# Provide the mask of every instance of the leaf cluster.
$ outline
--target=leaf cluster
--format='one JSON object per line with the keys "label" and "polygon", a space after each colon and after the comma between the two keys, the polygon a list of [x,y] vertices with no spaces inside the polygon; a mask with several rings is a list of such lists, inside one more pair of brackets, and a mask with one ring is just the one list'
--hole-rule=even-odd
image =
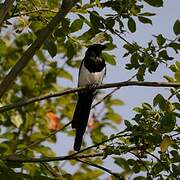
{"label": "leaf cluster", "polygon": [[[114,162],[120,169],[120,173],[116,174],[121,178],[128,176],[136,176],[135,179],[150,179],[179,178],[179,131],[178,122],[180,106],[179,104],[180,96],[178,87],[170,90],[170,97],[167,98],[160,94],[155,97],[152,104],[147,103],[143,103],[141,107],[134,108],[136,114],[132,120],[124,120],[125,128],[122,132],[117,133],[118,126],[123,120],[117,109],[124,104],[121,100],[110,95],[103,101],[102,105],[95,109],[88,125],[87,133],[94,145],[100,143],[103,146],[97,145],[96,151],[92,148],[87,151],[90,154],[96,152],[103,152],[103,158],[98,157],[86,158],[87,163],[83,163],[75,159],[69,161],[71,165],[76,168],[78,163],[79,167],[74,173],[70,174],[68,169],[63,164],[55,162],[51,163],[42,162],[36,163],[20,163],[2,160],[7,157],[30,158],[56,157],[56,155],[51,145],[57,142],[56,133],[60,130],[54,131],[50,130],[49,126],[53,119],[49,119],[48,114],[50,111],[59,121],[58,127],[61,127],[71,120],[77,98],[75,94],[65,95],[54,99],[50,99],[25,106],[9,111],[0,114],[0,123],[1,127],[0,138],[1,142],[0,147],[1,156],[0,165],[0,176],[5,179],[56,179],[57,177],[61,179],[99,179],[103,173],[102,168],[97,169],[91,168],[90,164],[102,166],[106,157],[111,156]],[[1,106],[13,103],[44,94],[59,91],[68,88],[75,81],[74,72],[80,65],[82,58],[82,48],[87,47],[92,44],[97,43],[105,43],[108,47],[102,55],[106,62],[112,65],[116,65],[116,58],[112,52],[116,47],[113,36],[118,35],[125,43],[123,47],[127,52],[123,56],[129,59],[126,68],[131,71],[135,69],[137,79],[143,82],[146,72],[152,73],[156,71],[160,64],[171,65],[169,68],[174,73],[174,77],[164,76],[167,81],[172,82],[180,82],[180,66],[179,62],[174,63],[171,55],[173,50],[177,55],[180,49],[179,38],[180,21],[176,20],[172,28],[175,36],[173,40],[169,40],[162,34],[155,35],[153,40],[144,47],[136,43],[127,42],[122,36],[127,32],[134,33],[138,30],[136,24],[140,22],[146,25],[150,25],[153,23],[151,17],[157,15],[152,12],[144,12],[144,7],[147,4],[153,7],[163,7],[163,0],[119,0],[109,1],[91,0],[85,3],[80,0],[71,10],[49,37],[48,36],[44,42],[42,47],[38,50],[29,63],[13,84],[11,89],[7,92],[1,100]],[[21,0],[15,1],[11,10],[8,14],[1,29],[0,46],[0,80],[2,81],[5,76],[31,44],[37,39],[43,29],[59,10],[59,4],[63,1],[55,0],[28,0],[30,1]],[[72,130],[63,128],[62,132],[69,138],[75,134]],[[106,130],[114,133],[108,141]],[[97,101],[105,93],[101,91],[97,97]],[[63,149],[63,139],[58,147]],[[87,142],[83,141],[83,146],[87,146]],[[104,10],[108,10],[109,14],[105,13]],[[1,3],[0,8],[4,5]]]}

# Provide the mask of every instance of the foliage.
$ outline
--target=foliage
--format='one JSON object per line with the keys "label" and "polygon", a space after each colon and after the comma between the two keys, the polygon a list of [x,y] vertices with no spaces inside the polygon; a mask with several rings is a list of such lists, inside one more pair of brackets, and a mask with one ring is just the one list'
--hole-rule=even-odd
{"label": "foliage", "polygon": [[[102,55],[108,64],[112,65],[116,65],[116,58],[111,51],[116,48],[113,39],[116,35],[122,38],[123,34],[127,32],[134,33],[137,29],[136,24],[141,23],[149,25],[153,23],[151,16],[157,15],[152,12],[144,12],[144,6],[147,4],[153,7],[163,7],[163,0],[124,0],[104,1],[96,0],[84,1],[80,0],[77,3],[54,31],[45,41],[43,45],[36,53],[33,58],[18,77],[10,89],[5,94],[1,100],[1,106],[13,103],[33,97],[65,89],[70,82],[74,81],[72,70],[79,67],[82,58],[80,53],[83,48],[95,43],[103,43],[107,44],[108,48]],[[92,166],[97,164],[103,166],[104,159],[110,156],[116,165],[120,167],[119,173],[113,176],[124,178],[128,176],[137,177],[134,179],[177,179],[180,175],[179,137],[180,129],[178,123],[180,106],[179,102],[180,98],[180,92],[178,88],[171,88],[169,98],[165,97],[161,94],[156,95],[153,100],[152,104],[144,103],[139,107],[134,108],[135,116],[130,120],[124,120],[125,129],[121,132],[110,135],[105,134],[105,128],[110,128],[117,131],[118,124],[122,123],[122,119],[119,113],[115,110],[114,106],[119,106],[124,105],[122,101],[110,95],[102,103],[102,110],[96,109],[90,120],[88,127],[91,139],[93,144],[100,143],[95,150],[91,149],[87,150],[88,154],[102,152],[102,157],[85,158]],[[99,179],[104,172],[100,169],[95,169],[86,163],[80,163],[77,171],[70,174],[66,168],[56,162],[50,163],[38,161],[40,163],[23,163],[4,160],[5,157],[33,158],[56,157],[55,153],[52,148],[41,142],[56,143],[56,132],[64,125],[71,120],[77,98],[75,94],[69,94],[53,99],[49,99],[31,104],[1,113],[0,118],[1,132],[0,137],[1,141],[0,148],[1,155],[0,166],[0,175],[5,178],[22,179],[53,179],[57,178],[64,179]],[[41,31],[55,15],[58,12],[61,1],[57,0],[35,0],[25,1],[19,0],[14,3],[11,10],[8,14],[1,30],[0,45],[0,80],[2,81],[4,77],[38,36]],[[173,60],[174,53],[178,54],[180,49],[179,37],[180,31],[180,21],[176,19],[173,28],[174,34],[174,40],[169,40],[161,34],[153,36],[152,41],[148,42],[146,47],[143,47],[136,42],[132,43],[125,41],[123,47],[126,51],[123,57],[127,59],[126,69],[131,71],[135,70],[137,80],[144,81],[146,72],[152,74],[158,69],[160,64],[164,64],[174,73],[173,77],[163,75],[167,82],[180,82],[180,63]],[[74,135],[72,131],[68,129],[64,129],[63,133],[68,137]],[[74,160],[69,160],[70,164],[76,167],[78,162],[75,157]],[[107,8],[109,13],[107,15],[106,10]],[[108,135],[110,139],[106,141]],[[87,146],[85,141],[83,146]],[[2,7],[2,0],[0,6]]]}

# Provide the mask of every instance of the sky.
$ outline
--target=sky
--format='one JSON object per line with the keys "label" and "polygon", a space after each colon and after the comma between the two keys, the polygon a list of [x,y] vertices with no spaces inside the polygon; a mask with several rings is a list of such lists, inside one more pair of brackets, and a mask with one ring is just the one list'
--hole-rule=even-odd
{"label": "sky", "polygon": [[[169,39],[174,39],[175,37],[174,33],[172,28],[175,21],[180,17],[180,13],[179,9],[180,5],[180,0],[164,0],[164,7],[160,8],[151,7],[146,4],[144,11],[153,12],[157,14],[155,17],[151,17],[152,21],[153,21],[153,25],[145,25],[141,23],[137,24],[137,33],[129,33],[124,36],[129,42],[136,41],[142,45],[146,45],[150,41],[153,39],[152,35],[162,34]],[[115,97],[120,98],[126,104],[115,109],[124,119],[131,120],[134,114],[132,110],[135,107],[140,105],[144,102],[148,102],[148,103],[152,104],[153,98],[159,93],[163,94],[166,97],[168,97],[169,93],[168,89],[162,88],[132,87],[124,87],[114,94]],[[122,48],[123,44],[122,40],[117,37],[113,37],[114,39],[114,43],[118,46],[112,53],[116,56],[117,62],[117,66],[107,65],[107,75],[104,83],[110,83],[114,82],[125,81],[132,76],[136,72],[130,72],[125,69],[125,64],[128,62],[127,59],[123,59],[124,50]],[[73,148],[74,138],[72,137],[68,137],[62,133],[58,133],[58,140],[55,145],[52,145],[53,149],[54,149],[58,156],[66,155],[68,151]],[[161,65],[158,71],[152,74],[147,74],[145,80],[148,81],[166,81],[162,76],[166,74],[171,75],[173,74],[164,66],[166,65]],[[118,172],[120,169],[114,165],[111,159],[107,158],[104,166],[112,170]],[[68,162],[65,166],[69,173],[78,167],[70,168]],[[123,123],[119,125],[118,130],[120,131],[124,128]],[[179,60],[180,56],[177,54],[175,60]],[[73,83],[74,86],[76,86],[77,78]],[[77,77],[78,71],[73,74]],[[110,135],[108,131],[107,129],[107,135]]]}

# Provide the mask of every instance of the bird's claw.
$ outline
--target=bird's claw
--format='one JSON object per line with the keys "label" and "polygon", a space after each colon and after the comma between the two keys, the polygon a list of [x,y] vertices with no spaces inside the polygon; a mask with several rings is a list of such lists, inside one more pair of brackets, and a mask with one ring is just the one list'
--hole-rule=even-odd
{"label": "bird's claw", "polygon": [[95,90],[98,85],[99,84],[90,84],[88,85],[87,86],[88,90],[91,90],[89,91],[94,90]]}

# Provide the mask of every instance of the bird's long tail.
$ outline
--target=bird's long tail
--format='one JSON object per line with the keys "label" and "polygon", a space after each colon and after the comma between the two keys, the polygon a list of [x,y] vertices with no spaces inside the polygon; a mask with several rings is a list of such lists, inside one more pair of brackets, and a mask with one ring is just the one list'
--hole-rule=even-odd
{"label": "bird's long tail", "polygon": [[72,122],[72,128],[75,128],[76,130],[76,135],[74,145],[74,150],[79,151],[82,143],[82,139],[85,132],[89,116],[93,99],[93,92],[87,92],[83,93],[79,93],[78,101],[76,106]]}

